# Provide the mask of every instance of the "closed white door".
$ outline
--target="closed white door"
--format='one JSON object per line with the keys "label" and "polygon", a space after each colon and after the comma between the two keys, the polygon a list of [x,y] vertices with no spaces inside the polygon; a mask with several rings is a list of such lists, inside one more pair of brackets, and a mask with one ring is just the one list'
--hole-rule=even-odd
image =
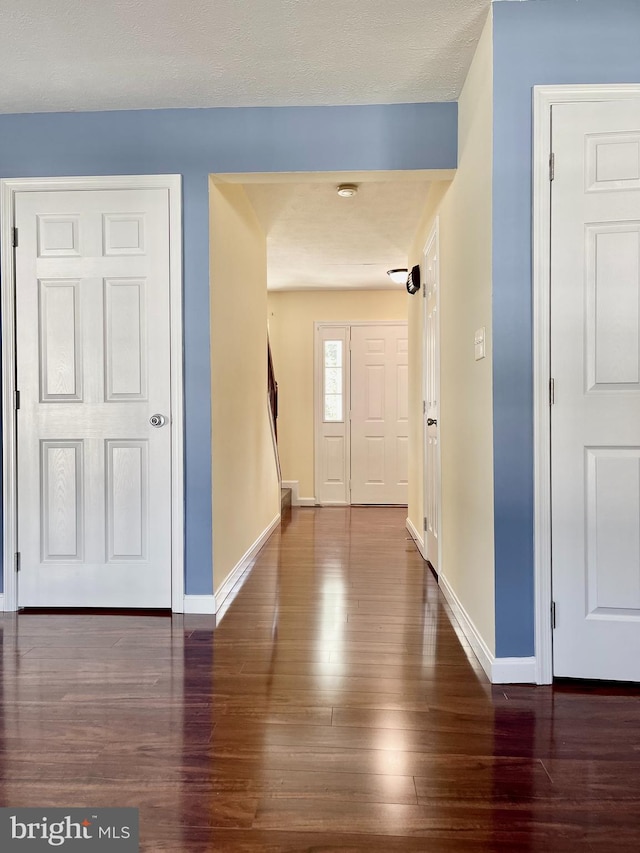
{"label": "closed white door", "polygon": [[406,323],[394,325],[351,326],[351,504],[408,504],[408,336]]}
{"label": "closed white door", "polygon": [[427,558],[435,570],[439,570],[438,547],[440,520],[440,469],[439,432],[439,320],[438,307],[439,295],[438,290],[439,284],[437,246],[437,231],[434,230],[427,245],[424,257],[424,336],[424,423],[423,427],[425,462],[424,482],[425,534],[425,548]]}
{"label": "closed white door", "polygon": [[627,101],[557,105],[552,112],[555,177],[552,186],[551,340],[551,372],[555,385],[555,403],[551,406],[552,464],[552,577],[556,616],[553,644],[554,675],[640,681],[640,101]]}
{"label": "closed white door", "polygon": [[17,416],[18,536],[20,556],[19,605],[49,607],[169,607],[171,603],[171,456],[169,257],[169,206],[167,189],[95,191],[23,192],[16,195],[15,220],[19,236],[16,252],[16,358],[20,407]]}

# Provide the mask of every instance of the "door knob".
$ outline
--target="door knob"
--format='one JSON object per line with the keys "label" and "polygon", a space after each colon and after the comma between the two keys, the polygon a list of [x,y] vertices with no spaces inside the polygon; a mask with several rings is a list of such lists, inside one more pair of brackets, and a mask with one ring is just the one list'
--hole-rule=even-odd
{"label": "door knob", "polygon": [[437,425],[437,419],[434,419],[429,417],[428,419],[427,417],[427,426],[433,426]]}
{"label": "door knob", "polygon": [[166,419],[164,415],[158,413],[151,416],[149,420],[150,424],[154,427],[159,428],[165,425]]}

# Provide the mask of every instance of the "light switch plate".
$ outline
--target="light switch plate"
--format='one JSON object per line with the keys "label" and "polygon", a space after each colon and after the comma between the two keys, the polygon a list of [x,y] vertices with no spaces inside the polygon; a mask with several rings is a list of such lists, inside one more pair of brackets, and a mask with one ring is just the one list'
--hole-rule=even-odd
{"label": "light switch plate", "polygon": [[480,329],[476,330],[474,337],[475,359],[476,361],[485,358],[485,327],[481,327]]}

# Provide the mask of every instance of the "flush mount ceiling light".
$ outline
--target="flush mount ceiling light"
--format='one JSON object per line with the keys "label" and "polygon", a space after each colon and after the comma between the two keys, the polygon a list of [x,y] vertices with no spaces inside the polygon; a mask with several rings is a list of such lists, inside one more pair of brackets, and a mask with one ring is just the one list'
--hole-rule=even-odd
{"label": "flush mount ceiling light", "polygon": [[355,184],[342,184],[337,187],[337,192],[339,196],[347,198],[352,197],[356,195],[358,191],[358,186]]}
{"label": "flush mount ceiling light", "polygon": [[397,284],[401,284],[405,283],[408,275],[408,268],[397,268],[395,269],[391,269],[387,271],[387,274],[393,282]]}

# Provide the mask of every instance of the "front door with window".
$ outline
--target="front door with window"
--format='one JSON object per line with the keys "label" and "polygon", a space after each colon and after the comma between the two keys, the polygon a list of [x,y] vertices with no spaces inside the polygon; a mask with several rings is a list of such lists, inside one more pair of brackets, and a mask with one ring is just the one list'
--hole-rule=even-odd
{"label": "front door with window", "polygon": [[17,192],[14,218],[19,237],[16,252],[16,360],[20,406],[17,416],[18,543],[20,554],[18,605],[41,607],[169,607],[171,603],[171,479],[169,205],[167,189]]}
{"label": "front door with window", "polygon": [[316,332],[316,498],[320,504],[387,504],[406,505],[408,497],[408,338],[406,322],[390,322],[367,323],[318,324]]}

